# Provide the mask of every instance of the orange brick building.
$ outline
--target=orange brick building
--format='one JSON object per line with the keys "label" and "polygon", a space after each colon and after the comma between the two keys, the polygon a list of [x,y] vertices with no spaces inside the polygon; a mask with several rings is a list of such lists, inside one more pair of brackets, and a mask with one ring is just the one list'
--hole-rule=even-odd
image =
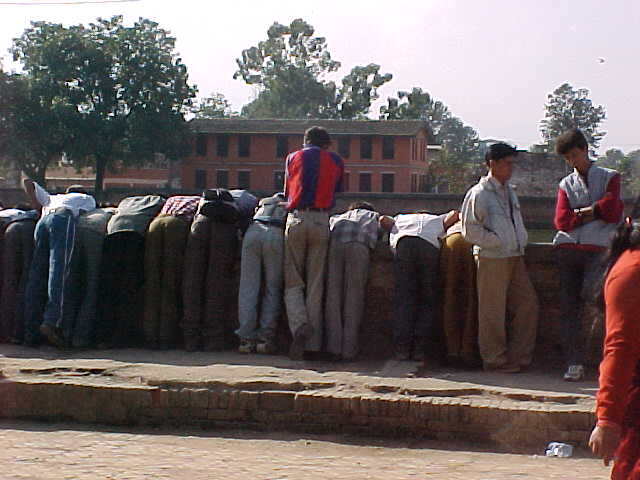
{"label": "orange brick building", "polygon": [[181,162],[181,187],[185,190],[196,190],[215,187],[248,189],[260,192],[272,192],[282,190],[284,181],[284,164],[287,154],[300,148],[303,142],[303,134],[306,129],[315,125],[324,126],[329,132],[333,141],[332,148],[345,159],[345,190],[353,192],[390,192],[405,193],[425,191],[428,177],[427,146],[432,136],[428,124],[422,121],[353,121],[331,120],[291,120],[197,119],[190,122],[194,135],[192,154]]}

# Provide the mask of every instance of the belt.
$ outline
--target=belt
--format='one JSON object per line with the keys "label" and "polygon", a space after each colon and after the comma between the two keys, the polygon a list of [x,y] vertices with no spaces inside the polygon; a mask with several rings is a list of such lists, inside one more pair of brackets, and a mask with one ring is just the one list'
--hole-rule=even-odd
{"label": "belt", "polygon": [[280,228],[284,228],[285,224],[281,221],[277,220],[275,220],[253,219],[255,220],[252,220],[256,223],[259,223],[264,225],[275,226]]}

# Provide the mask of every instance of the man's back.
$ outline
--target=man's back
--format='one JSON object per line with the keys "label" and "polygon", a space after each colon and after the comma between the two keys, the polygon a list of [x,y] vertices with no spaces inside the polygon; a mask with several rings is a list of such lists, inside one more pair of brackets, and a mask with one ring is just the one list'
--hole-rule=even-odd
{"label": "man's back", "polygon": [[286,161],[286,171],[285,194],[288,199],[287,207],[289,211],[296,209],[312,209],[327,210],[334,206],[334,196],[336,192],[342,191],[342,180],[344,169],[344,163],[341,157],[334,152],[312,145],[307,145],[302,149],[290,154]]}

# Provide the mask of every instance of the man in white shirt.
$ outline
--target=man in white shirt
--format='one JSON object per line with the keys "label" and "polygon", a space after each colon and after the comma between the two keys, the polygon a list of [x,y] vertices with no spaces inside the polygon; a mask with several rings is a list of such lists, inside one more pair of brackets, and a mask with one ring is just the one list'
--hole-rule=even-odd
{"label": "man in white shirt", "polygon": [[394,337],[396,360],[408,360],[423,361],[427,355],[434,357],[439,353],[435,336],[437,329],[436,321],[438,310],[439,266],[440,238],[444,236],[447,229],[458,221],[459,215],[457,211],[451,211],[444,215],[433,215],[426,213],[404,214],[398,215],[394,218],[395,222],[390,234],[390,246],[395,255],[395,275],[396,283]]}
{"label": "man in white shirt", "polygon": [[66,194],[52,195],[32,180],[26,178],[22,184],[34,208],[42,209],[42,216],[35,229],[35,247],[25,294],[25,344],[37,347],[43,336],[51,343],[59,347],[64,347],[64,340],[60,332],[64,299],[65,282],[69,272],[75,236],[76,219],[81,213],[94,210],[96,206],[95,199],[78,186],[69,187]]}

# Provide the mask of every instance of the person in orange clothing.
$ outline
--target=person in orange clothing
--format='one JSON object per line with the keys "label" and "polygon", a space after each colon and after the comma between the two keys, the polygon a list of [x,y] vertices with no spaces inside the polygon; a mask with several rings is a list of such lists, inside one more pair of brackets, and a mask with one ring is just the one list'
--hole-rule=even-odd
{"label": "person in orange clothing", "polygon": [[618,229],[609,253],[609,268],[604,283],[604,300],[606,331],[603,360],[600,365],[599,387],[596,412],[597,423],[591,435],[589,445],[593,452],[608,465],[611,460],[615,460],[611,478],[615,480],[640,480],[640,288],[640,223],[627,219]]}

